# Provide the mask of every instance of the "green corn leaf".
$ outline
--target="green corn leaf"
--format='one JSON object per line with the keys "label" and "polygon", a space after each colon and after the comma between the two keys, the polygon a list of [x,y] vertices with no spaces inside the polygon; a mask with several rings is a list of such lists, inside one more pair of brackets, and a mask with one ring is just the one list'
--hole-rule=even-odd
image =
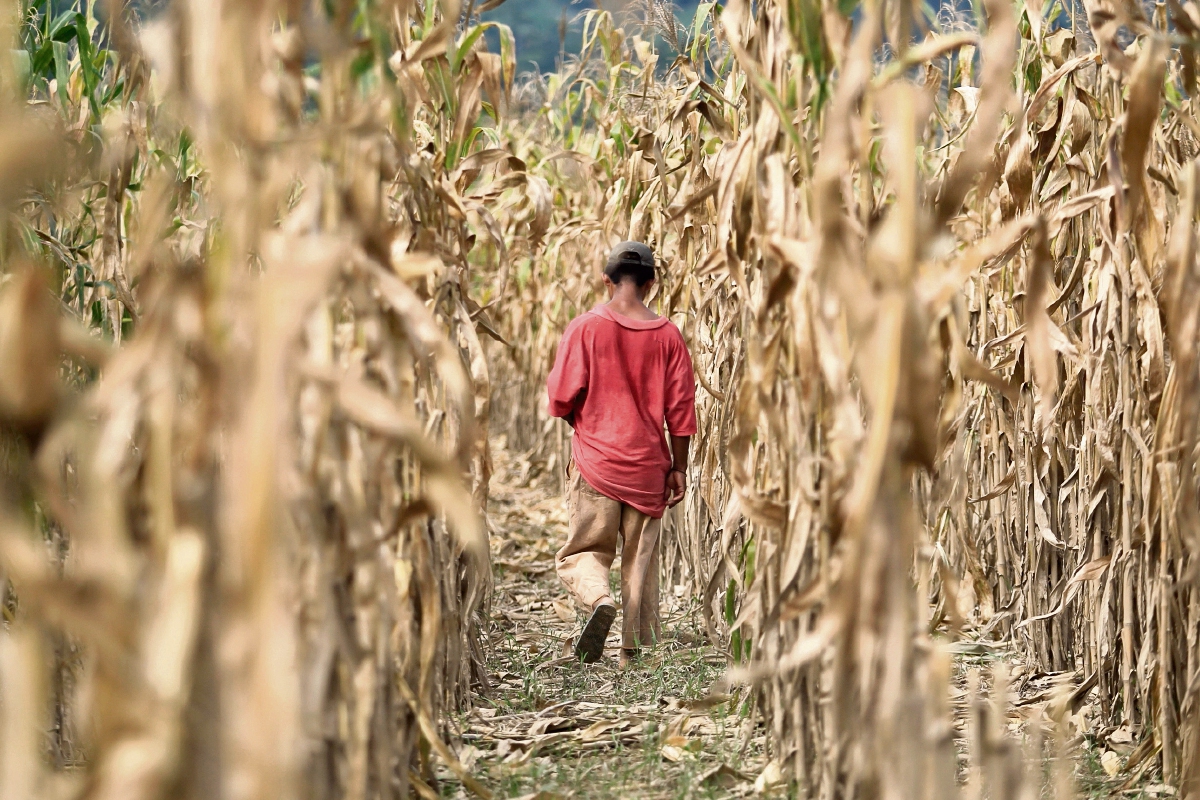
{"label": "green corn leaf", "polygon": [[499,34],[502,65],[502,71],[506,100],[511,100],[512,89],[516,71],[516,48],[514,35],[512,29],[507,25],[498,22],[496,26]]}
{"label": "green corn leaf", "polygon": [[46,31],[46,38],[56,41],[67,42],[75,38],[77,34],[76,18],[79,14],[73,10],[69,10],[62,13],[51,22]]}
{"label": "green corn leaf", "polygon": [[58,88],[59,97],[65,110],[68,102],[68,89],[70,77],[70,68],[67,44],[55,40],[53,44],[53,57],[55,73],[55,78]]}
{"label": "green corn leaf", "polygon": [[453,48],[451,56],[451,70],[453,75],[458,75],[463,61],[487,28],[495,27],[496,23],[487,22],[471,27],[460,40],[459,44]]}
{"label": "green corn leaf", "polygon": [[702,34],[703,25],[709,18],[715,3],[711,2],[702,2],[697,6],[693,21],[693,25],[689,52],[689,56],[694,64],[696,63],[699,53],[699,45],[703,37]]}
{"label": "green corn leaf", "polygon": [[27,87],[33,74],[32,69],[32,63],[30,53],[24,49],[15,49],[10,52],[13,60],[13,67],[17,80],[23,87]]}
{"label": "green corn leaf", "polygon": [[371,47],[363,50],[355,57],[350,66],[350,71],[351,77],[357,81],[363,77],[373,66],[375,62],[375,51]]}

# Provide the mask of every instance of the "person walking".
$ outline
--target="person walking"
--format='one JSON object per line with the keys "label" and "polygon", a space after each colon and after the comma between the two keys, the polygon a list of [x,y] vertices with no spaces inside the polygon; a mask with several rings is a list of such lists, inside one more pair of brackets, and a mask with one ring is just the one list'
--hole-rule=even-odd
{"label": "person walking", "polygon": [[590,614],[573,652],[580,661],[590,664],[600,659],[617,611],[610,589],[609,574],[620,537],[622,621],[621,634],[621,667],[660,636],[658,568],[661,519],[666,509],[679,503],[685,494],[689,443],[696,430],[694,377],[690,354],[678,328],[644,304],[656,278],[655,256],[648,245],[622,241],[610,253],[602,277],[609,299],[571,321],[563,335],[547,384],[550,414],[565,420],[573,429],[571,459],[567,467],[568,539],[556,555],[556,571],[572,596]]}

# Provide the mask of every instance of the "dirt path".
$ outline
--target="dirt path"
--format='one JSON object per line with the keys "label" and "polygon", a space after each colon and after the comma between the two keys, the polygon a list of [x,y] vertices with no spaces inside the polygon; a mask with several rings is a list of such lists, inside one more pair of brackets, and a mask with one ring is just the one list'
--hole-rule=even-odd
{"label": "dirt path", "polygon": [[[604,660],[584,668],[569,657],[581,620],[553,571],[553,554],[565,537],[567,520],[564,500],[545,477],[530,479],[531,465],[509,455],[502,440],[494,444],[494,475],[489,515],[492,524],[495,591],[486,641],[492,696],[479,698],[477,710],[458,720],[463,744],[460,758],[497,797],[651,798],[736,797],[751,793],[763,766],[763,735],[746,720],[749,710],[742,697],[709,693],[725,671],[726,657],[704,640],[697,602],[663,588],[664,639],[635,666],[623,671],[617,668],[618,624],[610,636]],[[449,778],[444,785],[449,796],[465,796],[461,786]]]}

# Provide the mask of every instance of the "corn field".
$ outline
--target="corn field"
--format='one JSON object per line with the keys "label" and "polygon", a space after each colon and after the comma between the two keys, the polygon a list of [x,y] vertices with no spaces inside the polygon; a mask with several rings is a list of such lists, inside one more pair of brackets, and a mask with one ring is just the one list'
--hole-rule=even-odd
{"label": "corn field", "polygon": [[[502,794],[461,760],[455,717],[493,694],[486,662],[493,572],[487,513],[494,441],[559,481],[569,452],[569,428],[546,413],[544,382],[566,323],[603,299],[599,268],[616,240],[649,242],[663,266],[650,305],[679,325],[695,359],[698,423],[685,502],[666,516],[662,582],[697,598],[701,622],[792,795],[825,798],[1070,798],[1081,741],[1124,738],[1120,789],[1152,782],[1191,797],[1200,779],[1200,430],[1200,272],[1197,268],[1200,132],[1195,104],[1200,9],[1192,2],[986,0],[970,12],[897,0],[703,1],[689,22],[660,0],[582,10],[583,47],[549,73],[521,74],[512,31],[478,16],[499,3],[420,0],[175,0],[149,13],[111,3],[4,3],[0,74],[0,528],[4,629],[0,639],[0,798],[396,798]],[[1059,681],[1022,731],[1004,722],[1020,681],[1003,662],[954,691],[964,645],[1006,649],[1025,670]]]}

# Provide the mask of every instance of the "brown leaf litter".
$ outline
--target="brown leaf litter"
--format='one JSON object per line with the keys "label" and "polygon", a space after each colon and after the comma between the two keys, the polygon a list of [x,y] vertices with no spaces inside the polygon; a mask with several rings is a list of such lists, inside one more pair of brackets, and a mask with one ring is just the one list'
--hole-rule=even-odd
{"label": "brown leaf litter", "polygon": [[[587,668],[575,663],[570,651],[582,619],[554,573],[553,554],[566,535],[566,507],[551,479],[507,451],[503,440],[493,443],[495,466],[490,505],[495,589],[485,645],[491,690],[471,712],[456,720],[460,763],[499,797],[675,797],[701,791],[712,797],[738,797],[750,794],[765,765],[765,737],[741,691],[729,694],[721,682],[727,655],[707,642],[694,598],[663,589],[664,638],[628,670],[618,670],[619,630],[613,629],[603,661]],[[451,772],[445,771],[446,786],[468,796]]]}

